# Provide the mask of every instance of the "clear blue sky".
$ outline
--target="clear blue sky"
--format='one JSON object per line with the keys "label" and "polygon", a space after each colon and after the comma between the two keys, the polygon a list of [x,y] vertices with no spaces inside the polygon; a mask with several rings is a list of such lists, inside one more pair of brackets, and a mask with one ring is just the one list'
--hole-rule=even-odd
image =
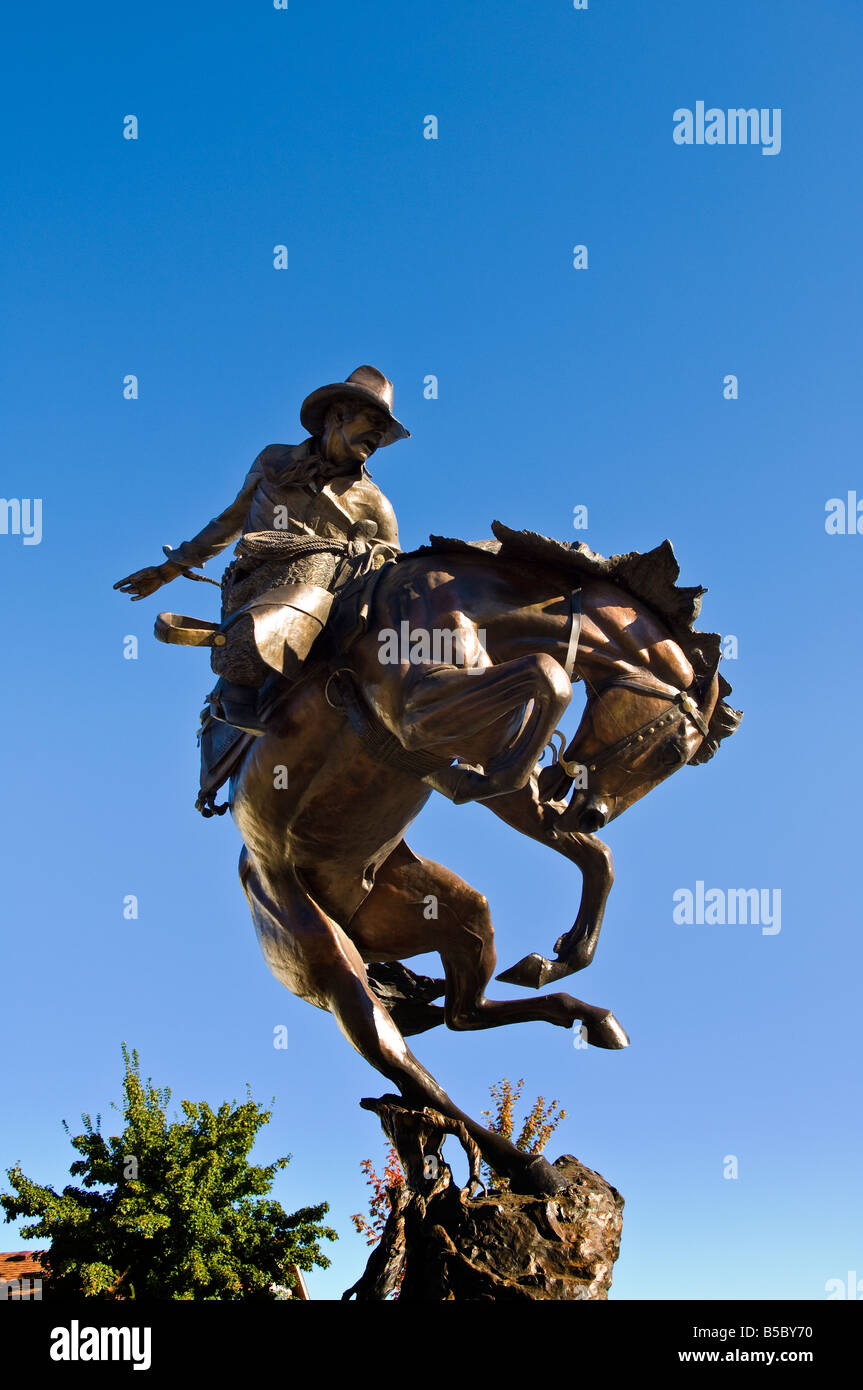
{"label": "clear blue sky", "polygon": [[[73,1155],[59,1124],[120,1098],[121,1038],[140,1050],[142,1070],[183,1098],[277,1097],[260,1155],[295,1154],[275,1192],[288,1209],[326,1198],[341,1236],[329,1271],[310,1278],[313,1297],[335,1297],[356,1277],[367,1253],[348,1218],[366,1205],[360,1159],[385,1152],[375,1121],[356,1102],[388,1087],[347,1045],[331,1019],[285,993],[263,965],[235,870],[240,841],[229,819],[205,822],[195,813],[197,712],[212,681],[205,654],[159,646],[150,634],[159,607],[214,614],[216,591],[186,584],[133,606],[111,584],[191,535],[231,498],[264,444],[300,442],[299,403],[308,391],[371,361],[396,381],[396,408],[414,436],[373,459],[372,472],[395,505],[405,546],[437,533],[487,537],[492,517],[612,553],[674,540],[684,582],[708,585],[701,626],[739,637],[739,657],[725,664],[746,721],[710,766],[684,770],[608,830],[618,874],[597,959],[575,991],[614,1008],[633,1038],[627,1053],[575,1051],[571,1035],[539,1024],[473,1035],[424,1034],[415,1050],[463,1106],[479,1114],[495,1079],[525,1077],[525,1096],[557,1097],[569,1113],[550,1152],[573,1152],[622,1190],[628,1203],[612,1298],[823,1298],[826,1281],[863,1267],[860,1202],[859,622],[863,536],[825,534],[826,500],[860,490],[860,9],[856,0],[652,4],[441,0],[435,5],[253,2],[70,7],[54,1],[7,17],[2,103],[4,238],[3,496],[43,499],[42,544],[0,534],[4,715],[2,1163],[61,1186]],[[433,798],[409,842],[462,873],[491,900],[503,967],[570,926],[581,887],[575,870],[477,808]],[[782,150],[675,145],[672,112],[697,103],[782,109]],[[674,924],[672,893],[696,884],[782,890],[782,931]],[[589,531],[572,531],[575,505],[589,506]],[[572,269],[574,244],[588,245],[589,270]],[[289,270],[272,269],[275,244],[289,246]],[[722,399],[725,374],[739,376],[739,400]],[[139,920],[123,920],[124,895],[140,898]],[[123,660],[125,635],[140,637],[139,660]],[[139,140],[122,139],[125,115],[139,117]],[[422,138],[425,115],[439,116],[439,140]],[[127,373],[140,380],[139,400],[122,399]],[[428,373],[439,376],[439,400],[422,398]],[[286,1053],[271,1045],[276,1024],[290,1030]],[[722,1178],[727,1154],[738,1156],[739,1178]]]}

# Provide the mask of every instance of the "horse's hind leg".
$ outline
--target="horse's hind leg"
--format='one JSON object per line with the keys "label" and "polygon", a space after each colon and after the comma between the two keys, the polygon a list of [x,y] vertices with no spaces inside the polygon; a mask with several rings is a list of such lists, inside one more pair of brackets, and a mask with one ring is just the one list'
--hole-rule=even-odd
{"label": "horse's hind leg", "polygon": [[376,1069],[396,1086],[406,1101],[421,1108],[427,1105],[464,1124],[493,1168],[509,1176],[516,1190],[530,1192],[555,1192],[563,1185],[548,1163],[524,1154],[500,1136],[491,1133],[459,1109],[409,1050],[398,1028],[368,987],[364,963],[355,945],[336,923],[309,898],[289,868],[267,875],[266,886],[251,856],[244,849],[240,862],[240,874],[264,957],[273,974],[296,995],[332,1013],[347,1041]]}
{"label": "horse's hind leg", "polygon": [[[525,999],[496,1001],[485,999],[485,990],[495,969],[494,931],[486,898],[446,867],[416,855],[402,842],[378,871],[375,886],[347,928],[365,960],[402,959],[433,950],[440,955],[447,982],[445,1009],[446,1026],[458,1031],[478,1030],[522,1022],[542,1021],[568,1028],[577,1020],[584,1022],[586,1040],[597,1047],[616,1048],[626,1046],[628,1038],[609,1010],[560,993]],[[433,904],[434,914],[428,919],[428,904]]]}

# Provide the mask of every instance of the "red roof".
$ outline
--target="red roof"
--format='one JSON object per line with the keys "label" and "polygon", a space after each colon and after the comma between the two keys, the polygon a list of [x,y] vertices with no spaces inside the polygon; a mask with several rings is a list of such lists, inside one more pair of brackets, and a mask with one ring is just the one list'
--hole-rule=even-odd
{"label": "red roof", "polygon": [[40,1258],[47,1251],[41,1250],[25,1250],[16,1252],[0,1252],[0,1283],[21,1278],[30,1278],[47,1276],[47,1271]]}
{"label": "red roof", "polygon": [[3,1300],[16,1299],[21,1300],[42,1299],[42,1275],[47,1276],[47,1271],[41,1261],[41,1256],[48,1252],[40,1250],[25,1250],[16,1252],[0,1252],[0,1296]]}

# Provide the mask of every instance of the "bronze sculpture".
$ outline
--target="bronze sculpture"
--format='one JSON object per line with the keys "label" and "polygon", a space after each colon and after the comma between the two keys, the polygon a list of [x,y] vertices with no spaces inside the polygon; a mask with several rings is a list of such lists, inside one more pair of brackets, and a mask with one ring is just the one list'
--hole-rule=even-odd
{"label": "bronze sculpture", "polygon": [[[215,714],[235,726],[258,734],[264,730],[258,717],[259,691],[269,673],[253,653],[269,624],[271,649],[282,635],[296,657],[307,652],[320,627],[313,599],[297,591],[285,596],[266,563],[278,548],[290,574],[299,555],[315,554],[330,581],[337,566],[320,558],[344,550],[355,556],[374,542],[399,545],[394,509],[372,481],[365,464],[376,449],[410,436],[392,412],[393,384],[373,366],[361,366],[343,381],[320,388],[303,401],[300,416],[311,437],[298,446],[269,445],[256,457],[234,501],[193,538],[174,549],[165,546],[166,561],[131,574],[114,585],[138,602],[181,574],[194,578],[193,568],[204,564],[240,537],[261,536],[258,547],[249,541],[223,581],[223,616],[233,616],[232,646],[245,649],[218,655],[233,656],[233,660],[212,663],[221,678],[210,699]],[[165,640],[189,641],[195,627],[166,624]],[[243,587],[263,569],[262,582],[253,583],[251,603]],[[246,642],[239,641],[239,617],[248,618]],[[272,668],[285,675],[283,659]],[[298,607],[284,608],[289,596]]]}
{"label": "bronze sculpture", "polygon": [[[310,503],[287,538],[259,511],[243,490],[226,521],[170,555],[169,571],[221,549],[243,529],[239,550],[253,594],[215,625],[163,613],[160,636],[217,650],[241,616],[249,622],[237,660],[258,657],[270,671],[253,708],[232,716],[230,694],[204,712],[202,810],[214,811],[213,788],[231,774],[231,811],[244,841],[239,870],[264,957],[276,977],[298,996],[333,1013],[348,1042],[397,1087],[404,1102],[460,1125],[496,1171],[508,1175],[515,1191],[557,1193],[564,1181],[546,1160],[526,1155],[464,1114],[408,1049],[404,1038],[440,1024],[464,1031],[539,1019],[567,1029],[580,1019],[588,1044],[614,1050],[629,1040],[611,1011],[560,993],[497,1002],[484,997],[496,965],[492,926],[486,899],[451,871],[412,852],[403,835],[434,789],[458,803],[479,799],[507,823],[572,860],[584,875],[582,899],[573,928],[559,938],[553,961],[534,952],[500,978],[535,988],[587,966],[595,951],[611,879],[611,855],[594,833],[685,764],[706,761],[741,719],[724,701],[730,689],[718,673],[719,637],[694,630],[703,590],[677,587],[678,567],[668,541],[649,553],[602,558],[586,548],[493,524],[495,540],[475,543],[439,538],[409,555],[398,551],[396,526],[382,504],[350,510],[343,530],[312,503],[327,488],[314,476]],[[362,420],[346,493],[363,482],[364,451],[407,434],[392,415],[387,379],[365,367],[360,390],[375,389],[379,414]],[[579,679],[589,693],[582,721],[570,745],[545,769],[539,765]],[[421,980],[398,963],[431,950],[441,955],[445,979]],[[326,456],[315,436],[286,462],[291,486],[310,475],[292,468]],[[352,403],[330,386],[328,403],[348,438],[356,441]],[[140,571],[115,585],[139,598],[157,588],[155,571]],[[290,567],[322,552],[331,557],[321,583]],[[244,544],[291,562],[274,576]],[[224,743],[212,732],[215,725],[230,731]]]}

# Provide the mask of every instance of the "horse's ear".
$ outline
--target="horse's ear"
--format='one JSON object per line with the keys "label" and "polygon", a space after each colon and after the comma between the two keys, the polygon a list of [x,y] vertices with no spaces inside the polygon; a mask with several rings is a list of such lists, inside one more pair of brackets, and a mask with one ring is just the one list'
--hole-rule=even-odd
{"label": "horse's ear", "polygon": [[669,583],[675,584],[680,572],[680,567],[675,554],[672,542],[667,538],[652,550],[644,553],[643,559],[650,562],[662,573]]}

